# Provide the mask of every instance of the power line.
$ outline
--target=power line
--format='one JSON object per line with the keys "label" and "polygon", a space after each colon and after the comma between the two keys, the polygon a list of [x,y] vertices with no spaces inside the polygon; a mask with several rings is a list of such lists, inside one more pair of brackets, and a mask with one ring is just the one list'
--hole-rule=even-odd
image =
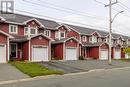
{"label": "power line", "polygon": [[62,8],[67,10],[71,10],[72,11],[81,13],[86,14],[93,16],[100,17],[98,18],[107,19],[104,17],[99,16],[92,14],[91,14],[77,10],[65,7],[51,3],[44,1],[40,0],[36,0],[39,1],[44,4],[46,4],[57,7]]}
{"label": "power line", "polygon": [[[96,19],[105,20],[105,21],[107,20],[102,18],[91,16],[93,15],[86,15],[78,13],[74,11],[67,10],[59,8],[54,7],[41,4],[32,2],[25,0],[22,1],[35,5],[39,6],[53,9],[64,12],[73,14],[82,16],[86,17],[90,17],[95,19],[96,17]],[[71,10],[72,10],[72,9],[71,8]]]}
{"label": "power line", "polygon": [[108,29],[107,28],[98,26],[89,25],[78,22],[71,21],[57,18],[46,16],[45,16],[38,14],[26,11],[20,10],[15,9],[16,11],[24,13],[33,15],[37,16],[44,17],[51,19],[62,21],[68,22],[71,23],[83,25],[88,27],[92,27],[104,29]]}
{"label": "power line", "polygon": [[123,3],[119,1],[119,3],[128,9],[130,9],[130,8]]}

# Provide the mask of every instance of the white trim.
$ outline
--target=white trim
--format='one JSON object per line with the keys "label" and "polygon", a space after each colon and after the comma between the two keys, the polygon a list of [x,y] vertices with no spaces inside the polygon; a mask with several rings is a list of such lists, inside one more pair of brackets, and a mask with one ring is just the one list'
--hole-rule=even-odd
{"label": "white trim", "polygon": [[51,60],[52,59],[51,56],[52,58],[51,53],[51,41],[49,41],[48,52],[48,60]]}
{"label": "white trim", "polygon": [[27,24],[29,22],[34,20],[37,24],[38,23],[41,27],[45,27],[43,24],[36,19],[34,18],[28,20],[24,22],[23,23],[23,24]]}
{"label": "white trim", "polygon": [[15,38],[9,34],[4,32],[0,30],[0,34],[1,33],[9,37],[10,38]]}
{"label": "white trim", "polygon": [[[9,24],[9,33],[12,34],[18,34],[18,25],[15,25]],[[15,33],[14,31],[12,33],[11,28],[12,26],[14,30],[14,27],[15,27],[16,31],[15,29]]]}
{"label": "white trim", "polygon": [[30,40],[32,39],[29,39],[29,56],[28,60],[31,61],[32,61],[31,58],[31,41]]}
{"label": "white trim", "polygon": [[63,60],[66,60],[66,47],[64,46],[66,46],[64,41],[63,46]]}
{"label": "white trim", "polygon": [[10,49],[9,38],[8,36],[7,39],[7,51],[8,49],[7,58],[8,60],[7,61],[11,60],[10,59],[10,51],[9,53]]}
{"label": "white trim", "polygon": [[[65,38],[65,31],[59,31],[59,35],[60,39],[61,39]],[[63,33],[64,35],[64,37],[61,37],[61,33]]]}
{"label": "white trim", "polygon": [[101,58],[101,47],[99,45],[99,61]]}
{"label": "white trim", "polygon": [[88,41],[86,40],[87,38],[87,36],[83,35],[82,37],[82,41],[84,42]]}
{"label": "white trim", "polygon": [[98,33],[100,32],[95,31],[90,35],[94,35],[92,34],[97,33],[100,38],[102,36]]}
{"label": "white trim", "polygon": [[[51,37],[51,31],[49,30],[44,30],[44,34],[49,37]],[[49,35],[46,35],[46,33],[47,31]]]}

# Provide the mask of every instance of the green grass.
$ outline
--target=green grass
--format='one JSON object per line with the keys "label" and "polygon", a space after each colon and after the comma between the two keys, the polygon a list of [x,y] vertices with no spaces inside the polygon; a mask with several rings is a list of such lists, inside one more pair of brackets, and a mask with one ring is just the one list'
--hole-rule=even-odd
{"label": "green grass", "polygon": [[10,62],[10,64],[11,64],[21,71],[22,72],[30,76],[31,77],[41,76],[46,75],[60,75],[65,74],[61,71],[49,69],[41,65],[36,63],[26,62]]}
{"label": "green grass", "polygon": [[130,59],[124,59],[126,58],[122,59],[124,58],[120,59],[113,59],[116,60],[127,62],[130,62]]}

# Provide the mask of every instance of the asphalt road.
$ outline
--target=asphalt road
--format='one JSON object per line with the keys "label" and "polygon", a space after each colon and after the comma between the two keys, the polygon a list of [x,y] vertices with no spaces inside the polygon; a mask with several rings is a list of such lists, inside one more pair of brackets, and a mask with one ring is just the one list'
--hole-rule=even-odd
{"label": "asphalt road", "polygon": [[99,71],[95,71],[83,74],[72,75],[58,76],[46,79],[38,79],[24,82],[14,83],[10,84],[0,85],[0,87],[130,87],[130,68],[127,68],[118,70],[117,69],[111,70]]}

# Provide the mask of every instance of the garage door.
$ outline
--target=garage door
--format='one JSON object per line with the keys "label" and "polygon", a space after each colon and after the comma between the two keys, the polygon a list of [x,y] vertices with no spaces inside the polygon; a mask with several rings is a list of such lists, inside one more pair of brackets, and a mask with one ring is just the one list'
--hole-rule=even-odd
{"label": "garage door", "polygon": [[121,57],[121,51],[119,50],[115,50],[115,54],[114,58],[116,59],[120,59]]}
{"label": "garage door", "polygon": [[43,47],[39,46],[40,47],[36,46],[38,47],[33,47],[32,50],[32,60],[33,62],[44,61],[48,61],[48,48],[47,47]]}
{"label": "garage door", "polygon": [[108,60],[108,50],[106,49],[101,49],[101,55],[100,59],[103,60]]}
{"label": "garage door", "polygon": [[4,45],[0,45],[0,63],[6,63],[6,46]]}
{"label": "garage door", "polygon": [[66,48],[66,60],[77,60],[77,52],[76,48]]}
{"label": "garage door", "polygon": [[128,54],[125,54],[125,58],[128,59],[129,59],[129,58]]}

